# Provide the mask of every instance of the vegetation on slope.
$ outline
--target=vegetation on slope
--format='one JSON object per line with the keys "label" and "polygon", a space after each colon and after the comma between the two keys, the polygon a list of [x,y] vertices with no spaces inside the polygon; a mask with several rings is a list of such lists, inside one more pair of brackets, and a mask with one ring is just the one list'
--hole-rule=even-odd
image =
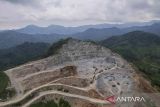
{"label": "vegetation on slope", "polygon": [[49,48],[47,53],[45,57],[47,57],[52,55],[57,54],[58,50],[65,44],[69,41],[68,40],[72,39],[70,38],[66,38],[68,39],[62,39],[57,42],[53,43],[50,48]]}
{"label": "vegetation on slope", "polygon": [[0,72],[0,99],[2,99],[3,95],[1,94],[3,94],[5,90],[8,85],[8,78],[4,72]]}
{"label": "vegetation on slope", "polygon": [[6,49],[0,50],[0,71],[1,71],[14,67],[18,65],[23,64],[29,61],[35,60],[41,58],[42,58],[43,55],[47,52],[49,45],[50,44],[42,43],[31,43],[25,42],[27,43],[24,43],[15,47],[10,48]]}
{"label": "vegetation on slope", "polygon": [[[5,86],[6,88],[8,84],[7,80],[8,82],[8,78],[4,72],[0,72],[0,93],[5,89]],[[0,94],[0,95],[1,95],[2,94]]]}
{"label": "vegetation on slope", "polygon": [[7,89],[5,88],[9,85],[9,81],[10,82],[8,77],[7,76],[4,72],[0,72],[0,99],[2,100],[6,100],[7,98],[12,97],[15,93],[16,92],[12,89]]}
{"label": "vegetation on slope", "polygon": [[61,100],[60,98],[58,105],[55,101],[54,103],[54,100],[45,102],[39,102],[31,105],[30,107],[71,107],[69,103],[61,98]]}
{"label": "vegetation on slope", "polygon": [[123,35],[121,36],[112,37],[100,42],[100,44],[107,47],[121,55],[130,62],[132,62],[139,70],[144,72],[148,77],[151,81],[152,85],[155,85],[160,87],[160,37],[156,35],[149,33],[139,31],[135,31]]}

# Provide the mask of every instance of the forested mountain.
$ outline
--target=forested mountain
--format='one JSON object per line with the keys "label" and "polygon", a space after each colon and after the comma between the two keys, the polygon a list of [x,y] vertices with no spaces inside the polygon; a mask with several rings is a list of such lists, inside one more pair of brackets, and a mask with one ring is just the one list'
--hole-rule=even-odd
{"label": "forested mountain", "polygon": [[143,71],[146,75],[147,73],[148,78],[150,78],[153,84],[156,85],[160,86],[160,48],[160,37],[154,34],[139,31],[135,31],[119,36],[114,36],[100,42],[100,44],[107,47],[121,55],[126,59],[131,62],[138,67],[140,71]]}
{"label": "forested mountain", "polygon": [[15,47],[7,48],[9,49],[1,49],[0,52],[0,71],[5,70],[12,67],[25,63],[29,61],[35,60],[41,58],[42,58],[43,55],[47,52],[48,48],[51,45],[44,43],[32,43],[26,42],[22,44]]}
{"label": "forested mountain", "polygon": [[146,26],[136,26],[125,28],[125,30],[129,32],[132,31],[137,31],[135,30],[141,31],[153,33],[159,36],[160,36],[160,23],[154,23],[154,24]]}

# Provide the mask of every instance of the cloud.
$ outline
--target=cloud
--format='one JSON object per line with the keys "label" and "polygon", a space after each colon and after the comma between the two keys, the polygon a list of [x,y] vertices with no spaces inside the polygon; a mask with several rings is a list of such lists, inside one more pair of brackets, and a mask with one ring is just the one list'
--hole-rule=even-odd
{"label": "cloud", "polygon": [[[106,23],[134,22],[141,21],[147,21],[151,20],[160,19],[160,1],[158,0],[1,0],[0,3],[0,22],[6,25],[19,26],[21,26],[31,24],[45,25],[52,24],[72,25],[81,24],[85,24]],[[4,26],[0,25],[1,29]]]}

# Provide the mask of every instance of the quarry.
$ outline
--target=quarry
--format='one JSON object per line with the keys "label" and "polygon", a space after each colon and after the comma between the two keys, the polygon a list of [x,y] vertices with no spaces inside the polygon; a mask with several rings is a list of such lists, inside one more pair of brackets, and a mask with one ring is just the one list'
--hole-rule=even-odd
{"label": "quarry", "polygon": [[[11,82],[10,88],[15,89],[16,93],[14,97],[6,100],[8,101],[0,102],[0,107],[28,107],[32,104],[43,101],[48,101],[52,100],[57,101],[62,98],[69,102],[72,107],[110,107],[115,106],[109,102],[105,100],[108,96],[125,94],[126,93],[134,93],[143,91],[140,86],[137,73],[135,71],[128,62],[123,59],[122,57],[108,49],[99,45],[95,44],[91,42],[86,42],[74,39],[69,39],[67,43],[63,44],[63,46],[59,49],[57,54],[52,55],[46,58],[35,61],[10,69],[4,72],[8,75]],[[128,105],[122,105],[119,107],[128,107]],[[136,107],[133,103],[130,107]]]}

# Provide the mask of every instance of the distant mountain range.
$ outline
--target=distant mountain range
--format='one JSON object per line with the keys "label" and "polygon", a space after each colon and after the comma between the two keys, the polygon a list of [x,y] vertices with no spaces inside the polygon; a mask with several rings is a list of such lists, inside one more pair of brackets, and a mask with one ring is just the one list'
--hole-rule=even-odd
{"label": "distant mountain range", "polygon": [[[153,23],[155,24],[144,26],[135,26],[122,28],[114,27],[108,28],[109,27],[114,25],[112,25],[107,24],[95,25],[89,25],[77,27],[67,27],[59,26],[55,25],[47,27],[39,27],[32,25],[26,27],[21,29],[16,30],[4,31],[0,32],[0,49],[2,49],[12,47],[21,44],[25,42],[41,42],[52,43],[60,39],[66,38],[70,37],[78,39],[87,40],[100,41],[102,40],[110,37],[113,36],[121,35],[132,31],[143,31],[153,33],[160,36],[160,23]],[[115,25],[115,26],[119,26],[117,25]],[[106,26],[107,28],[105,28]]]}
{"label": "distant mountain range", "polygon": [[40,42],[51,43],[56,41],[62,38],[65,38],[65,35],[53,34],[37,34],[33,35],[29,34],[21,33],[14,31],[2,31],[4,32],[0,32],[0,49],[3,49],[13,47],[17,45],[19,45],[25,42],[34,42],[32,43]]}
{"label": "distant mountain range", "polygon": [[56,25],[51,25],[47,27],[39,27],[34,25],[30,25],[20,29],[16,30],[15,31],[17,32],[29,34],[50,34],[54,33],[59,34],[70,35],[74,35],[72,34],[83,32],[87,30],[92,28],[97,29],[110,28],[119,26],[121,25],[115,24],[100,24],[98,25],[89,25],[74,27],[67,27]]}
{"label": "distant mountain range", "polygon": [[39,42],[52,43],[57,41],[57,40],[66,38],[70,37],[78,39],[87,40],[95,40],[97,41],[102,40],[113,35],[117,35],[124,34],[123,30],[116,28],[107,28],[99,29],[91,28],[85,31],[80,33],[76,33],[71,35],[55,34],[30,34],[22,33],[15,31],[9,30],[11,31],[6,31],[0,32],[0,49],[9,48],[14,46],[19,45],[25,42],[32,42],[34,43]]}
{"label": "distant mountain range", "polygon": [[85,40],[89,40],[98,41],[105,39],[112,36],[120,35],[126,33],[126,31],[124,31],[121,29],[114,27],[112,28],[107,28],[99,29],[91,28],[83,32],[77,33],[72,35],[72,37],[79,39]]}
{"label": "distant mountain range", "polygon": [[107,28],[111,28],[115,27],[120,28],[126,28],[135,26],[138,27],[151,25],[155,23],[159,23],[160,21],[158,20],[152,20],[154,21],[146,22],[132,23],[116,24],[102,24],[90,25],[86,25],[74,27],[66,27],[58,25],[51,25],[47,27],[41,27],[34,25],[29,25],[23,28],[17,29],[16,31],[21,33],[34,34],[53,34],[51,33],[62,34],[69,35],[81,32],[83,32],[91,28],[100,29]]}

